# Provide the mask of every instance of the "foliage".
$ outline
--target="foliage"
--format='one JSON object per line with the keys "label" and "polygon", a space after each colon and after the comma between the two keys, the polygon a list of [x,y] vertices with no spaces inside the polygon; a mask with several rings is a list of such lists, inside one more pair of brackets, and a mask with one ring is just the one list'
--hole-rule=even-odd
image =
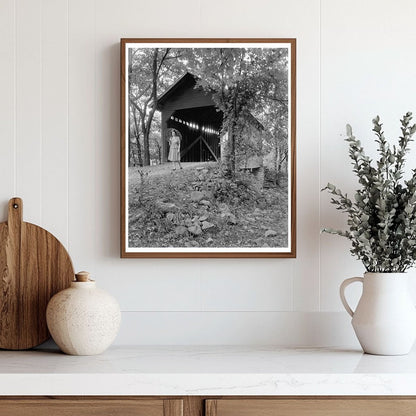
{"label": "foliage", "polygon": [[[129,91],[129,111],[130,115],[129,124],[135,128],[129,130],[131,135],[135,137],[135,140],[139,153],[143,165],[150,165],[151,155],[150,135],[155,116],[157,99],[161,89],[166,89],[181,70],[178,66],[178,59],[181,53],[170,48],[138,48],[136,49],[129,49],[129,64],[128,69]],[[141,150],[141,142],[143,143],[143,157]],[[139,139],[140,134],[143,137]]]}
{"label": "foliage", "polygon": [[[276,115],[276,106],[283,106],[287,115],[287,96],[288,90],[287,82],[288,60],[287,50],[283,49],[251,48],[214,48],[202,50],[195,48],[193,59],[194,72],[199,78],[197,85],[212,93],[214,101],[219,110],[223,111],[223,130],[228,132],[230,157],[228,163],[228,170],[234,175],[236,165],[235,161],[237,147],[243,148],[251,144],[242,142],[242,132],[247,122],[247,118],[257,115],[262,115],[265,122],[273,126]],[[267,114],[267,109],[273,109],[273,114]]]}
{"label": "foliage", "polygon": [[416,124],[411,124],[412,114],[408,111],[401,120],[401,134],[397,145],[390,146],[386,139],[378,115],[373,121],[373,131],[377,138],[379,158],[375,163],[365,154],[362,144],[353,134],[351,126],[347,125],[347,141],[349,145],[349,153],[353,166],[353,171],[356,175],[361,186],[356,192],[353,200],[330,182],[324,189],[332,195],[331,202],[339,210],[348,214],[348,231],[328,229],[322,230],[328,233],[335,234],[348,238],[352,244],[351,253],[362,261],[367,271],[372,272],[403,272],[415,264],[416,258],[416,169],[413,169],[410,179],[404,180],[404,166],[406,157],[412,137],[416,131]]}
{"label": "foliage", "polygon": [[132,164],[149,165],[152,159],[158,160],[161,140],[156,109],[157,97],[188,71],[197,77],[196,87],[210,92],[217,107],[223,114],[222,133],[228,132],[230,147],[229,156],[230,172],[235,173],[235,158],[239,151],[249,150],[243,139],[248,134],[242,134],[248,119],[255,117],[265,128],[264,134],[265,150],[272,151],[277,155],[282,155],[287,150],[279,148],[287,145],[288,85],[288,53],[286,48],[137,48],[129,50],[128,78],[129,82],[129,119],[132,148],[137,150],[132,155]]}
{"label": "foliage", "polygon": [[[287,247],[288,233],[287,207],[288,201],[287,186],[272,190],[264,189],[259,193],[252,189],[247,181],[248,175],[238,173],[236,180],[237,185],[232,187],[230,179],[222,177],[218,165],[214,162],[204,165],[204,169],[189,166],[180,171],[172,172],[168,163],[139,169],[135,167],[129,167],[129,178],[131,182],[128,201],[129,205],[129,246],[134,247]],[[203,200],[197,201],[190,196],[195,190],[196,181],[200,184],[198,187],[204,195]],[[265,236],[268,230],[275,230],[277,235]],[[232,189],[232,196],[218,189]],[[202,233],[191,232],[195,228],[201,228]],[[208,228],[203,228],[204,221],[212,225]]]}
{"label": "foliage", "polygon": [[213,189],[213,193],[216,200],[221,203],[221,202],[233,205],[239,205],[243,204],[248,205],[256,205],[261,198],[260,193],[252,186],[252,179],[243,174],[239,174],[234,180],[226,178],[217,179]]}

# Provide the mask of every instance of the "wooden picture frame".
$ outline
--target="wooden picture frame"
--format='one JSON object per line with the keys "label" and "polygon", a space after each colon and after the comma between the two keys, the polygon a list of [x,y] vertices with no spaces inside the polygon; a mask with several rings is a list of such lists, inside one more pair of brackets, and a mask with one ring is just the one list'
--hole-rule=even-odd
{"label": "wooden picture frame", "polygon": [[210,39],[202,38],[124,38],[121,42],[121,258],[249,257],[268,258],[296,258],[296,39],[288,38],[265,39],[259,38]]}

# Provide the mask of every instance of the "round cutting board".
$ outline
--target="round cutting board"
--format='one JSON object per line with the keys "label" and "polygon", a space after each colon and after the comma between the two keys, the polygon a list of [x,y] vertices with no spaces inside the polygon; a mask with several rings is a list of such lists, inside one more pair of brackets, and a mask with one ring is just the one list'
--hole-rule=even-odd
{"label": "round cutting board", "polygon": [[40,227],[30,223],[23,222],[23,204],[21,198],[13,198],[9,201],[8,210],[8,221],[0,224],[0,349],[20,350],[32,348],[44,342],[50,337],[46,322],[46,307],[51,297],[56,293],[68,287],[74,279],[74,272],[71,260],[65,248],[52,234]]}

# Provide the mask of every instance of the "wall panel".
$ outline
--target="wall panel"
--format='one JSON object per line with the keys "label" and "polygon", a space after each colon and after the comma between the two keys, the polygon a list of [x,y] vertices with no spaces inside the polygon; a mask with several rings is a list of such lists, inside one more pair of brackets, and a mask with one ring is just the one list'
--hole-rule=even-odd
{"label": "wall panel", "polygon": [[16,161],[16,196],[23,198],[24,208],[24,219],[35,224],[42,224],[41,200],[42,190],[41,168],[42,164],[42,48],[41,44],[42,12],[41,0],[15,0],[16,12],[16,151],[15,155]]}
{"label": "wall panel", "polygon": [[95,137],[95,116],[96,112],[95,93],[95,23],[96,17],[94,0],[69,0],[68,18],[69,30],[68,63],[69,67],[68,78],[68,156],[69,182],[68,186],[69,214],[68,248],[76,270],[88,270],[95,273],[95,228],[96,216],[100,217],[100,211],[95,204],[96,185],[95,180],[95,162],[96,158]]}
{"label": "wall panel", "polygon": [[42,153],[42,169],[41,173],[42,189],[41,199],[42,207],[42,218],[43,226],[51,232],[64,244],[68,245],[68,12],[68,0],[42,0],[41,9],[42,17],[41,40],[42,61],[41,96]]}
{"label": "wall panel", "polygon": [[5,0],[0,3],[0,55],[2,58],[2,64],[0,70],[0,138],[1,142],[0,161],[1,170],[0,185],[0,221],[4,221],[7,217],[7,208],[8,200],[14,196],[15,188],[15,142],[16,138],[15,121],[15,66],[16,38],[15,15],[15,5],[13,0]]}

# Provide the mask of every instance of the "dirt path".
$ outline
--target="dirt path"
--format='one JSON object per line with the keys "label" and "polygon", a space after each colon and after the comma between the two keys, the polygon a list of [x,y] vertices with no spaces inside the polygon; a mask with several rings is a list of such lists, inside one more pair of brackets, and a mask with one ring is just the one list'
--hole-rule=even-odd
{"label": "dirt path", "polygon": [[[146,174],[150,177],[161,176],[170,174],[176,171],[173,171],[171,162],[158,165],[141,167],[135,167],[129,168],[129,184],[133,185],[139,183],[142,175],[147,175]],[[207,167],[214,166],[218,163],[214,162],[182,162],[181,165],[184,168],[181,170],[191,170],[195,169],[199,167]],[[180,172],[180,169],[177,169],[178,173]]]}

